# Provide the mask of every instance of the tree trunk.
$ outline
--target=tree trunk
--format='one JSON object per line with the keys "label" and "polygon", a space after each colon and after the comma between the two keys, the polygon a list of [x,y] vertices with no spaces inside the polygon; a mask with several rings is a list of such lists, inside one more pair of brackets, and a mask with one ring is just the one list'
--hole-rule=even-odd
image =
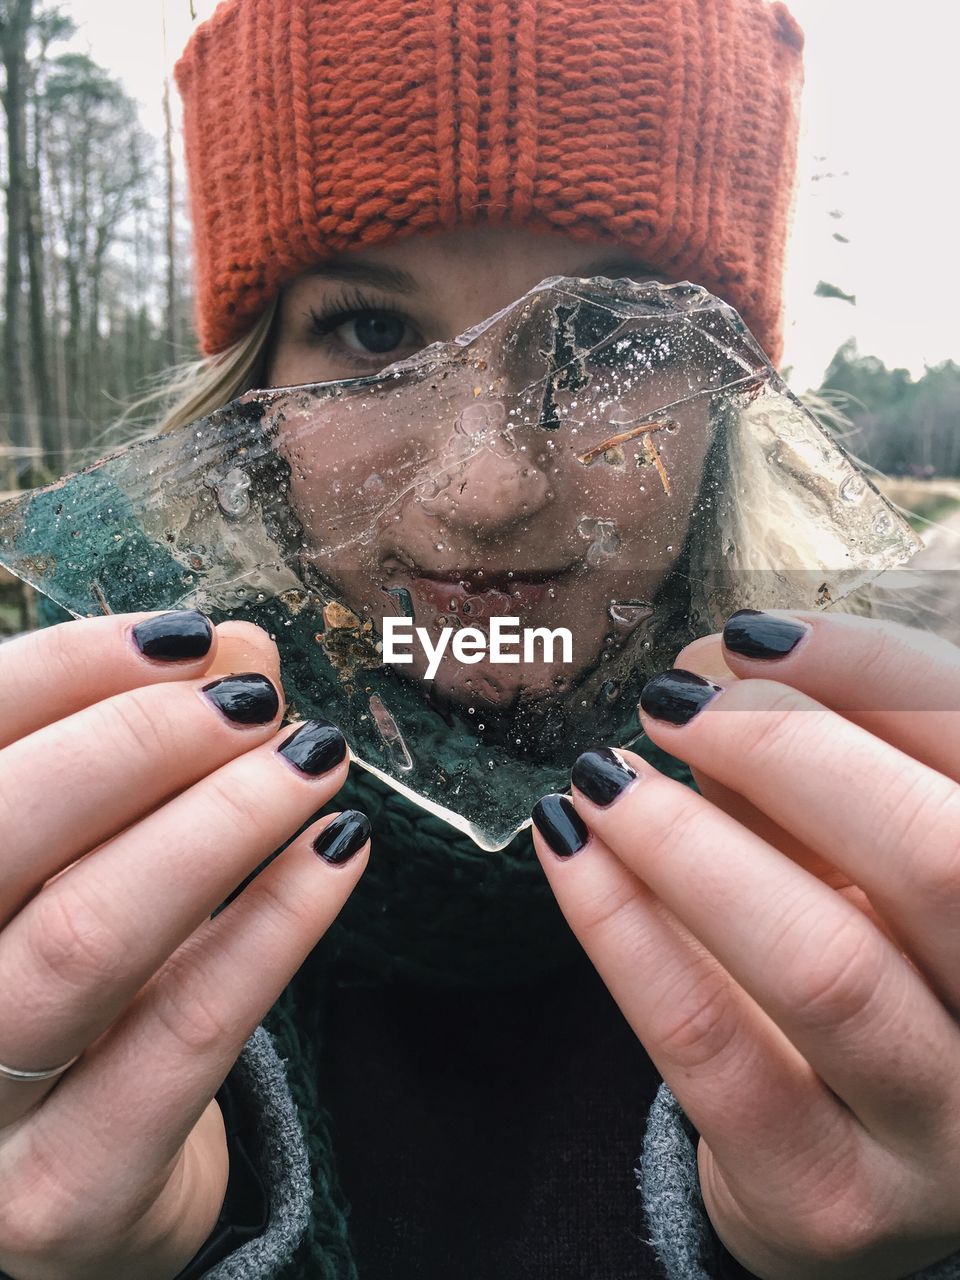
{"label": "tree trunk", "polygon": [[[37,106],[34,102],[33,139],[33,155],[29,173],[29,203],[26,224],[26,239],[29,276],[30,356],[33,385],[36,390],[36,402],[39,420],[39,435],[45,456],[55,449],[56,408],[53,384],[49,372],[46,307],[45,302],[44,244],[40,176],[40,126]],[[44,457],[37,461],[42,466],[46,461]]]}
{"label": "tree trunk", "polygon": [[12,423],[14,443],[39,445],[29,380],[23,288],[23,258],[28,205],[28,168],[26,142],[27,35],[32,16],[32,0],[7,0],[0,28],[5,78],[3,101],[6,118],[6,136],[8,169],[6,195],[7,228],[6,247],[4,353],[7,409]]}
{"label": "tree trunk", "polygon": [[165,146],[166,216],[166,332],[170,362],[179,361],[179,328],[178,324],[175,234],[175,182],[172,121],[170,103],[169,76],[164,78],[163,103]]}
{"label": "tree trunk", "polygon": [[[66,308],[63,304],[64,293],[59,255],[55,248],[50,254],[49,267],[50,301],[49,314],[53,347],[54,386],[57,424],[55,449],[58,463],[57,470],[61,472],[67,470],[72,451],[70,414],[71,414],[65,329]],[[61,178],[56,159],[47,149],[46,173],[51,221],[56,227],[63,224],[63,196]],[[56,240],[55,230],[51,237]]]}

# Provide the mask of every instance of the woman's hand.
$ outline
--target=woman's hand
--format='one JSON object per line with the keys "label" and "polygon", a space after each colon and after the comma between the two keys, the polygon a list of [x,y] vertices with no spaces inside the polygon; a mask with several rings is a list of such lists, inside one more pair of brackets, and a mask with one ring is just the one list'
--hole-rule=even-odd
{"label": "woman's hand", "polygon": [[170,1280],[200,1248],[218,1218],[229,1172],[224,1127],[214,1096],[247,1039],[339,911],[365,867],[370,824],[356,812],[321,819],[264,869],[226,909],[209,918],[234,889],[338,791],[348,774],[349,752],[340,731],[323,720],[278,732],[283,707],[276,648],[259,628],[237,622],[214,627],[198,613],[120,615],[68,623],[0,645],[0,833],[0,1065],[33,1072],[79,1059],[53,1080],[25,1083],[0,1072],[0,1268],[17,1280]]}
{"label": "woman's hand", "polygon": [[691,766],[703,795],[663,775],[630,750],[602,748],[579,756],[572,773],[572,797],[545,797],[535,809],[535,845],[561,908],[635,1032],[699,1133],[698,1165],[705,1206],[721,1240],[746,1268],[764,1280],[897,1280],[960,1249],[960,650],[930,634],[849,614],[741,612],[728,620],[722,636],[698,641],[643,689],[640,717],[651,740]]}

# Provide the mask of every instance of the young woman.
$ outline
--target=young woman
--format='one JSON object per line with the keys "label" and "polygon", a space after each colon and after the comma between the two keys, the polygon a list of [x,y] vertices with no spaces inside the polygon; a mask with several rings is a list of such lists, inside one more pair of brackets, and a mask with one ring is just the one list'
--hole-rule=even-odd
{"label": "young woman", "polygon": [[[955,915],[960,817],[960,652],[928,635],[844,613],[738,613],[645,686],[640,715],[664,768],[612,743],[576,759],[569,796],[543,797],[531,830],[491,855],[349,766],[345,737],[325,719],[285,729],[278,652],[262,630],[187,613],[108,616],[50,628],[1,647],[0,796],[5,842],[0,897],[0,1269],[15,1280],[373,1277],[759,1277],[763,1280],[943,1280],[960,1274],[960,1044]],[[199,333],[207,354],[165,425],[173,431],[247,388],[355,377],[471,327],[551,274],[694,280],[731,301],[778,359],[780,276],[793,164],[801,36],[784,8],[757,0],[513,0],[342,0],[228,0],[196,34],[180,64],[195,227]]]}

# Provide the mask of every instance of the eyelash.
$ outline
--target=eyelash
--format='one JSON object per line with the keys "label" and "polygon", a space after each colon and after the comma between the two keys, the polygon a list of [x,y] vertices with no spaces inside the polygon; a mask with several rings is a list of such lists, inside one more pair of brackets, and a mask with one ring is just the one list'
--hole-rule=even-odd
{"label": "eyelash", "polygon": [[366,359],[336,340],[335,332],[342,324],[369,314],[396,319],[413,328],[412,322],[401,313],[387,306],[379,305],[375,298],[353,289],[332,297],[319,309],[309,308],[312,335],[323,340],[322,345],[330,349],[339,360],[355,368],[368,372],[375,371],[401,357],[392,353],[371,353]]}

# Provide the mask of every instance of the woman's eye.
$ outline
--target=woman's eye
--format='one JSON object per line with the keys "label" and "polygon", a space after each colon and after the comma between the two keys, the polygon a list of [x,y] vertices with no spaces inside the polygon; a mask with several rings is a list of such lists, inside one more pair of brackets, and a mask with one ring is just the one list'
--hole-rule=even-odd
{"label": "woman's eye", "polygon": [[[349,348],[377,354],[385,354],[391,352],[402,343],[408,325],[400,317],[387,314],[373,312],[362,315],[350,320],[340,327],[343,332],[343,340]],[[354,348],[350,338],[355,338],[360,347]]]}
{"label": "woman's eye", "polygon": [[369,367],[383,364],[383,357],[390,357],[407,348],[413,349],[420,345],[416,332],[411,324],[398,314],[381,310],[363,309],[323,316],[313,312],[313,332],[326,339],[337,355],[353,364]]}

